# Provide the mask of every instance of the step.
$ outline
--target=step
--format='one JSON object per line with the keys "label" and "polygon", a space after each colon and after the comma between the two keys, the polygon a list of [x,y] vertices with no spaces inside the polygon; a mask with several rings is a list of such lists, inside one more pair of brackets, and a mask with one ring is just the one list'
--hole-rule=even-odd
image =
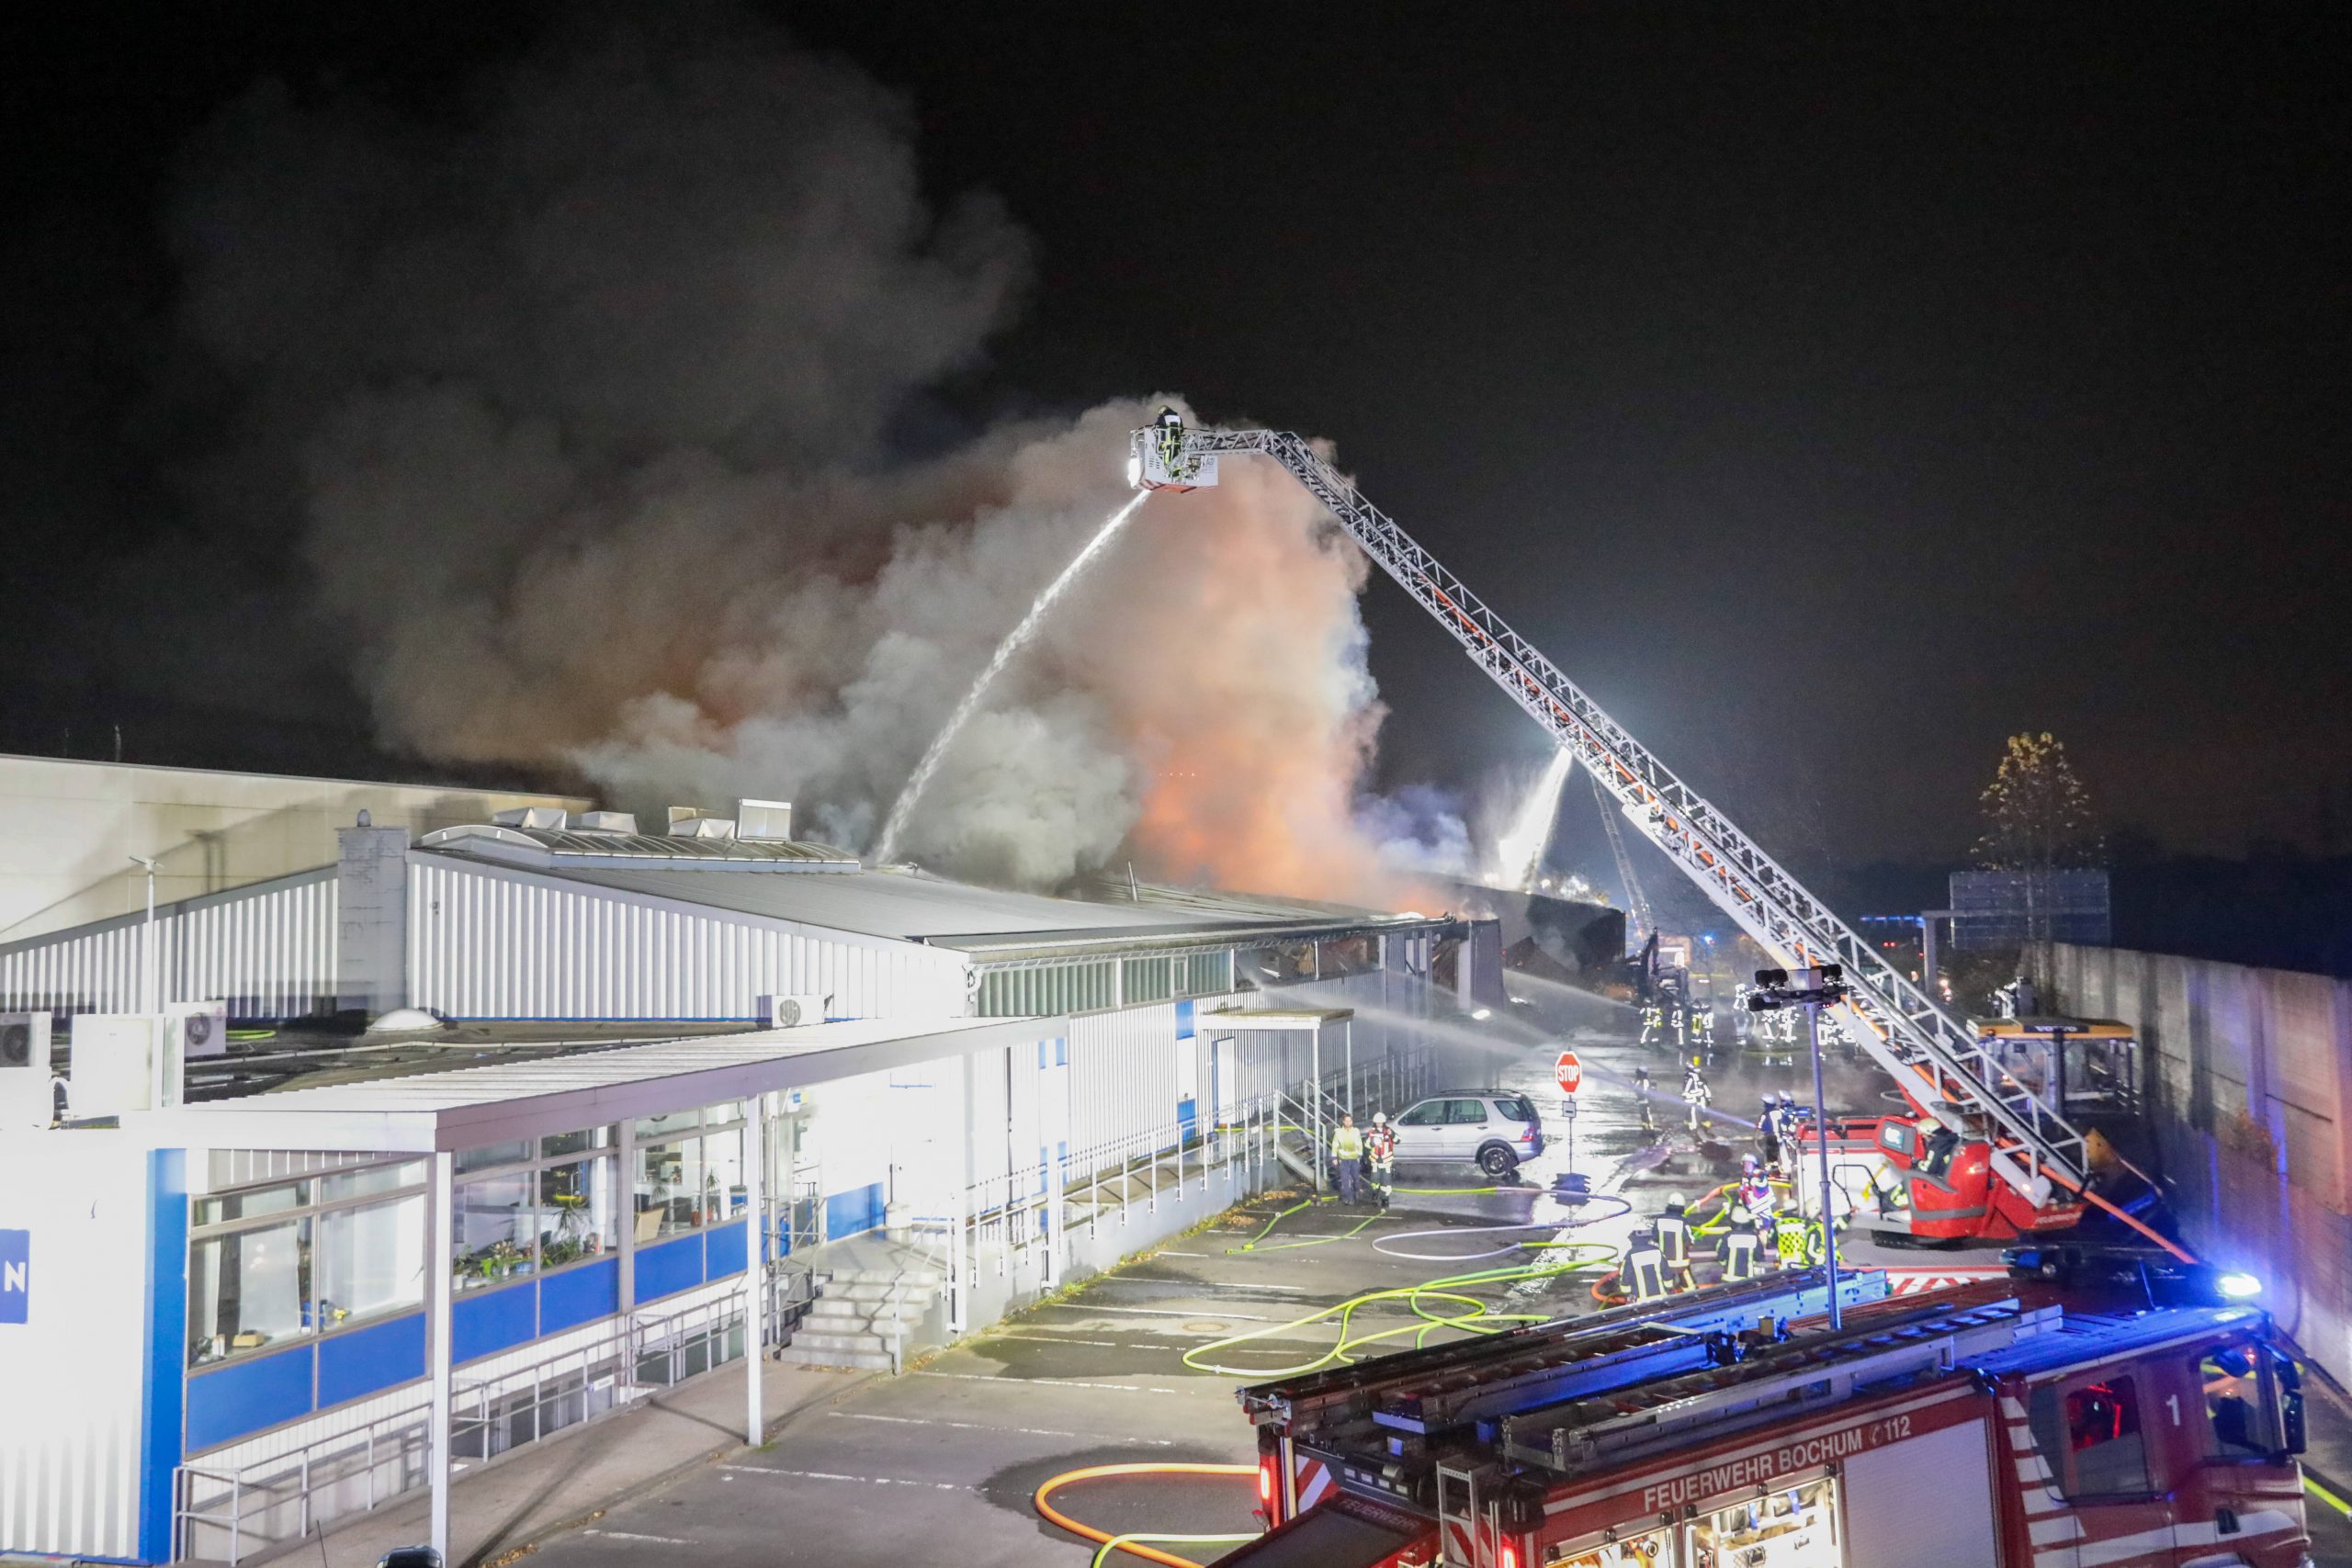
{"label": "step", "polygon": [[898,1301],[930,1298],[936,1295],[940,1287],[936,1284],[923,1284],[898,1282],[886,1283],[842,1283],[829,1284],[821,1299],[853,1302]]}
{"label": "step", "polygon": [[794,1347],[815,1350],[887,1353],[890,1341],[888,1337],[870,1332],[831,1332],[813,1331],[804,1327],[794,1334]]}
{"label": "step", "polygon": [[893,1362],[887,1352],[829,1350],[813,1348],[804,1349],[797,1343],[778,1352],[777,1359],[783,1363],[816,1368],[889,1371]]}
{"label": "step", "polygon": [[903,1325],[918,1322],[928,1314],[932,1305],[929,1302],[891,1303],[831,1303],[821,1300],[802,1319],[809,1327],[821,1329],[844,1325],[885,1325],[894,1322]]}
{"label": "step", "polygon": [[944,1282],[944,1276],[933,1271],[879,1269],[835,1269],[825,1276],[831,1285],[885,1285],[900,1284],[911,1287],[936,1287]]}

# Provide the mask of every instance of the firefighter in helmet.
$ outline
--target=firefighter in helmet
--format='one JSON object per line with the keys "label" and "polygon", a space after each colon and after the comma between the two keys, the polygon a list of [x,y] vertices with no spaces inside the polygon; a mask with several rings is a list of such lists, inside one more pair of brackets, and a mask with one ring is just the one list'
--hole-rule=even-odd
{"label": "firefighter in helmet", "polygon": [[1681,1192],[1669,1193],[1664,1211],[1657,1220],[1657,1236],[1668,1290],[1690,1290],[1694,1284],[1690,1263],[1690,1226],[1687,1213],[1687,1201]]}
{"label": "firefighter in helmet", "polygon": [[1620,1269],[1620,1287],[1635,1303],[1655,1303],[1666,1297],[1665,1261],[1656,1231],[1646,1226],[1632,1232]]}
{"label": "firefighter in helmet", "polygon": [[1701,1058],[1695,1055],[1688,1059],[1681,1096],[1689,1106],[1689,1127],[1694,1133],[1700,1130],[1702,1110],[1711,1103],[1711,1090],[1701,1070]]}
{"label": "firefighter in helmet", "polygon": [[1381,1208],[1385,1209],[1389,1204],[1393,1192],[1393,1162],[1397,1141],[1396,1131],[1389,1123],[1385,1112],[1375,1112],[1373,1117],[1373,1124],[1365,1135],[1365,1154],[1374,1197]]}

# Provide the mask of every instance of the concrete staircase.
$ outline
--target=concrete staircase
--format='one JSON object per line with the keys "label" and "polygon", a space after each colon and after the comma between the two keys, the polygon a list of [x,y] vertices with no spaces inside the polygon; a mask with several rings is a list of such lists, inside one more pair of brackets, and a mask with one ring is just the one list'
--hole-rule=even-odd
{"label": "concrete staircase", "polygon": [[890,1370],[894,1339],[903,1352],[911,1353],[919,1331],[941,1296],[944,1277],[934,1271],[879,1269],[847,1269],[828,1275],[786,1346],[777,1355],[784,1362],[820,1367]]}

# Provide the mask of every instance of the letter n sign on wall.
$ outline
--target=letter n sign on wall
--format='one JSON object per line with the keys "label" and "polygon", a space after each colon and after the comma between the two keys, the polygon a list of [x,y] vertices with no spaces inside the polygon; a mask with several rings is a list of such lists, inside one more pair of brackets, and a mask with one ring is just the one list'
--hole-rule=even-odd
{"label": "letter n sign on wall", "polygon": [[0,1325],[27,1323],[28,1314],[29,1261],[29,1231],[0,1229]]}

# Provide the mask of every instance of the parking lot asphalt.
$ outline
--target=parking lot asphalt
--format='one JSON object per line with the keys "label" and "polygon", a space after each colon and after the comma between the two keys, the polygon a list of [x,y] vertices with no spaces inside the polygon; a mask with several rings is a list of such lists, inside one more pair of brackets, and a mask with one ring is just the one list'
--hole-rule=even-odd
{"label": "parking lot asphalt", "polygon": [[[1646,1128],[1630,1085],[1633,1066],[1645,1065],[1672,1098],[1680,1072],[1634,1044],[1631,1012],[1578,1004],[1576,1041],[1597,1072],[1580,1100],[1573,1150],[1551,1069],[1563,1022],[1533,1020],[1460,1055],[1452,1070],[1464,1086],[1524,1089],[1543,1110],[1552,1146],[1498,1191],[1467,1165],[1403,1170],[1387,1212],[1276,1190],[889,1379],[874,1380],[800,1411],[764,1448],[721,1458],[541,1546],[536,1555],[560,1568],[593,1568],[688,1558],[720,1567],[949,1561],[964,1566],[1088,1562],[1093,1545],[1042,1520],[1031,1501],[1040,1483],[1073,1468],[1142,1462],[1253,1463],[1254,1437],[1233,1395],[1240,1384],[1325,1359],[1340,1340],[1330,1309],[1351,1298],[1487,1270],[1563,1264],[1566,1249],[1522,1250],[1514,1240],[1589,1240],[1613,1255],[1634,1221],[1612,1202],[1566,1209],[1548,1193],[1553,1176],[1574,1166],[1600,1193],[1621,1192],[1648,1211],[1677,1183],[1702,1191],[1736,1166],[1746,1130],[1727,1121],[1705,1136],[1678,1129],[1679,1102],[1656,1103]],[[1087,1480],[1057,1495],[1059,1506],[1102,1529],[1251,1533],[1256,1528],[1252,1478],[1158,1476]],[[1450,1285],[1438,1311],[1555,1317],[1593,1309],[1591,1269]],[[1396,1294],[1360,1305],[1348,1325],[1364,1356],[1455,1336]]]}

